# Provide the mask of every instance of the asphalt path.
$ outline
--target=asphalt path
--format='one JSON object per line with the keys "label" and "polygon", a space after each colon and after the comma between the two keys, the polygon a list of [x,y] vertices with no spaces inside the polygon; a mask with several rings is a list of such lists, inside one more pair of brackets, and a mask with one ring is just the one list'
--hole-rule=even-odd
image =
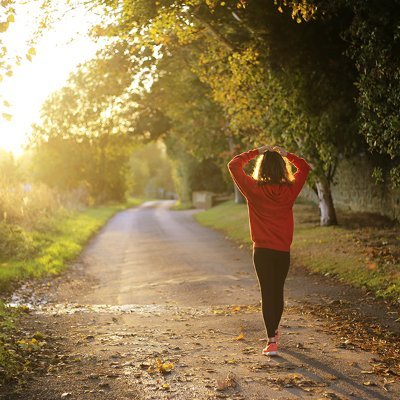
{"label": "asphalt path", "polygon": [[[397,378],[375,374],[373,369],[380,361],[377,355],[341,342],[324,320],[307,313],[306,300],[315,304],[349,290],[343,286],[328,284],[291,266],[285,288],[285,308],[282,320],[279,357],[265,357],[261,353],[266,335],[260,311],[259,289],[251,257],[251,249],[242,248],[217,232],[199,225],[192,217],[196,210],[172,211],[172,201],[153,201],[119,213],[110,220],[92,240],[68,273],[45,287],[35,289],[35,304],[25,323],[29,329],[44,331],[57,354],[43,374],[33,377],[19,394],[8,395],[7,399],[37,399],[46,400],[62,398],[77,399],[212,399],[221,398],[254,400],[269,399],[397,399],[400,386]],[[372,314],[376,311],[373,303],[364,305]]]}
{"label": "asphalt path", "polygon": [[[253,272],[247,261],[247,255],[237,251],[237,246],[222,239],[220,234],[197,224],[192,218],[193,212],[169,211],[173,201],[146,202],[142,207],[125,211],[114,217],[85,253],[84,261],[87,266],[86,271],[100,280],[95,290],[84,297],[85,303],[134,304],[169,303],[184,306],[193,306],[231,304],[234,300],[250,302],[258,300]],[[224,290],[231,288],[232,292]]]}

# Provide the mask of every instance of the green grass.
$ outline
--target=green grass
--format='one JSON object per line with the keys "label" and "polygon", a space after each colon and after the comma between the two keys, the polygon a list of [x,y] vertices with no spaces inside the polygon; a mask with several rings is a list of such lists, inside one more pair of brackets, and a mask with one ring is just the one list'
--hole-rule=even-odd
{"label": "green grass", "polygon": [[0,295],[9,292],[17,283],[29,278],[39,278],[46,275],[56,275],[64,270],[67,262],[77,256],[85,244],[98,229],[113,215],[120,210],[140,204],[141,200],[137,199],[130,199],[126,204],[116,204],[93,208],[89,208],[80,212],[76,212],[56,218],[51,221],[51,228],[45,232],[33,232],[29,233],[30,237],[33,242],[31,247],[38,248],[37,254],[34,257],[22,260],[12,259],[0,262]]}
{"label": "green grass", "polygon": [[[400,275],[398,271],[400,266],[397,262],[388,263],[378,259],[366,259],[366,250],[370,244],[359,244],[358,238],[360,230],[338,226],[320,227],[318,223],[318,209],[313,205],[298,202],[294,205],[295,225],[294,238],[291,249],[294,265],[301,265],[314,272],[334,277],[339,280],[371,291],[375,296],[396,302],[400,299]],[[194,216],[203,225],[223,231],[226,235],[237,242],[250,247],[252,243],[250,239],[247,210],[247,206],[236,204],[232,201],[228,201]],[[375,242],[381,232],[384,237],[385,231],[374,230],[370,240]]]}
{"label": "green grass", "polygon": [[202,212],[195,214],[195,218],[203,225],[223,231],[227,236],[241,244],[247,244],[250,246],[252,242],[250,238],[249,229],[247,206],[243,204],[236,204],[232,201],[228,201]]}
{"label": "green grass", "polygon": [[172,210],[179,211],[185,210],[192,209],[194,208],[192,204],[193,203],[183,202],[182,202],[179,200],[175,202],[175,203],[171,208]]}

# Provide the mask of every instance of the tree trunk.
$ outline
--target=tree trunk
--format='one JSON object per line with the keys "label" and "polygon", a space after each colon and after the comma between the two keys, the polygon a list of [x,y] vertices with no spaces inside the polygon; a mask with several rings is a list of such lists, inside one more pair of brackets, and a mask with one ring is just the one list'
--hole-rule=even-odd
{"label": "tree trunk", "polygon": [[237,204],[245,204],[246,202],[245,198],[244,197],[236,185],[235,183],[234,185],[234,194],[235,194],[234,198],[234,202]]}
{"label": "tree trunk", "polygon": [[320,225],[322,226],[337,225],[336,213],[335,210],[331,193],[330,183],[326,179],[322,179],[316,183],[317,192],[319,200],[320,216]]}

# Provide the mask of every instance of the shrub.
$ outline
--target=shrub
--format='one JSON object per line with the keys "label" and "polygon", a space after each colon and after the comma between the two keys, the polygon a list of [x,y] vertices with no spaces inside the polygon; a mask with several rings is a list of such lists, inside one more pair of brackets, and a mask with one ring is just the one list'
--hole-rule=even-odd
{"label": "shrub", "polygon": [[34,242],[30,234],[23,230],[20,226],[13,224],[7,224],[1,221],[0,226],[0,260],[5,260],[10,258],[19,259],[23,259],[32,255],[33,255],[36,250],[34,244]]}

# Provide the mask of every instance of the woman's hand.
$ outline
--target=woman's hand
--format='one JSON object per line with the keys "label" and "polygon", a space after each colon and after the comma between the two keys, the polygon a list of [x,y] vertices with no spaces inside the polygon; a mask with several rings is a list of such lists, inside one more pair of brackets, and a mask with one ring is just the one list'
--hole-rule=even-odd
{"label": "woman's hand", "polygon": [[258,148],[259,154],[263,154],[264,153],[267,151],[274,151],[278,152],[281,156],[285,156],[287,155],[287,151],[282,147],[277,145],[273,146],[266,145]]}
{"label": "woman's hand", "polygon": [[259,154],[262,154],[266,152],[267,151],[273,151],[275,150],[271,147],[273,146],[266,145],[264,146],[262,146],[258,148]]}
{"label": "woman's hand", "polygon": [[283,147],[275,145],[273,148],[273,151],[277,151],[280,155],[285,157],[287,156],[287,152]]}

